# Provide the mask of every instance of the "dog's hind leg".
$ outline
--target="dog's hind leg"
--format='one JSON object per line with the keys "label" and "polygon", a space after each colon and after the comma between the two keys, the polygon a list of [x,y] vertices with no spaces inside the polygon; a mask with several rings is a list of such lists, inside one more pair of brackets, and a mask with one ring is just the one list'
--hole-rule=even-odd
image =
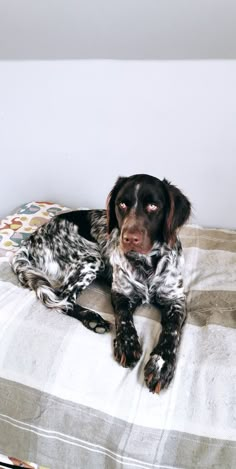
{"label": "dog's hind leg", "polygon": [[104,333],[110,330],[111,326],[109,322],[105,320],[97,313],[83,307],[78,304],[74,304],[74,305],[73,309],[69,310],[67,314],[72,317],[77,319],[82,322],[84,326],[93,331],[97,333]]}
{"label": "dog's hind leg", "polygon": [[[77,298],[82,291],[96,278],[99,271],[103,270],[101,257],[97,249],[94,256],[81,252],[81,258],[76,262],[66,262],[59,264],[58,260],[51,250],[45,247],[43,253],[35,249],[32,253],[32,246],[28,243],[20,248],[12,260],[12,267],[22,285],[35,291],[37,297],[43,304],[49,308],[55,308],[79,320],[88,328],[96,332],[107,332],[110,328],[110,324],[95,312],[84,309],[77,304]],[[37,264],[33,261],[38,255]],[[33,245],[33,238],[31,242]]]}
{"label": "dog's hind leg", "polygon": [[81,262],[75,266],[71,270],[61,292],[61,296],[67,299],[67,301],[70,305],[66,312],[70,316],[75,318],[82,322],[84,326],[93,331],[99,333],[103,333],[110,330],[110,323],[102,318],[99,314],[86,308],[84,308],[77,303],[77,299],[81,292],[96,279],[98,271],[101,269],[102,260],[97,257],[89,256],[91,257],[87,258],[85,263]]}

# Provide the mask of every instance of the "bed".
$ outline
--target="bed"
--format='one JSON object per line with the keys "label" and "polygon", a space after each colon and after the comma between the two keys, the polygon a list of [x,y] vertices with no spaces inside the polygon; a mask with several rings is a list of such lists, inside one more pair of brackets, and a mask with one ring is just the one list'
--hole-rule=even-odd
{"label": "bed", "polygon": [[[187,295],[188,319],[184,330],[175,377],[169,388],[158,395],[150,393],[144,383],[143,368],[160,333],[160,313],[151,307],[140,307],[135,315],[135,322],[144,350],[141,360],[132,370],[122,368],[114,361],[112,349],[114,330],[104,335],[94,334],[74,319],[54,311],[50,311],[37,300],[34,293],[19,286],[9,264],[12,254],[30,233],[52,216],[68,208],[49,202],[33,202],[23,205],[2,221],[0,225],[0,403],[0,453],[13,456],[25,461],[33,461],[50,469],[69,468],[84,469],[117,468],[162,469],[232,468],[236,466],[236,242],[236,232],[219,229],[207,229],[193,225],[186,225],[180,233],[185,255],[185,287]],[[100,313],[106,319],[114,323],[109,291],[106,286],[95,283],[80,296],[80,303]]]}

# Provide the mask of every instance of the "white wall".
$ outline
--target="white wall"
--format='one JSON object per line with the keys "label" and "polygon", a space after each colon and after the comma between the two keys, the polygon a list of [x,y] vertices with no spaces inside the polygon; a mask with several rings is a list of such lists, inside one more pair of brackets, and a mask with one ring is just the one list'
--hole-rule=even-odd
{"label": "white wall", "polygon": [[108,193],[117,177],[140,172],[149,173],[161,178],[166,177],[183,189],[193,202],[195,215],[194,221],[205,226],[219,226],[236,228],[236,186],[235,182],[236,166],[236,61],[172,61],[168,62],[103,61],[0,62],[0,152],[1,158],[0,217],[18,205],[31,200],[54,200],[74,207],[78,206],[103,207]]}

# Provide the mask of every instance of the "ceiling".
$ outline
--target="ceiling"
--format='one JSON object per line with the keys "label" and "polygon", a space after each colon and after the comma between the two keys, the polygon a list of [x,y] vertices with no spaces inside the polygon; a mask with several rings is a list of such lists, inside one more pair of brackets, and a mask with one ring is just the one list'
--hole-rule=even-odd
{"label": "ceiling", "polygon": [[191,59],[236,59],[236,0],[38,0],[0,0],[0,59],[91,59],[140,59],[144,60]]}

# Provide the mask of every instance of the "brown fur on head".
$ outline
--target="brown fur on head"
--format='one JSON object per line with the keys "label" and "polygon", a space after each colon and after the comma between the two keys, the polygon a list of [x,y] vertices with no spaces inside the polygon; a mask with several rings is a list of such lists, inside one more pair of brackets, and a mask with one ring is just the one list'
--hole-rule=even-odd
{"label": "brown fur on head", "polygon": [[176,235],[177,229],[181,227],[188,219],[190,215],[191,211],[191,205],[189,201],[185,195],[175,186],[165,179],[164,178],[163,183],[167,191],[169,199],[169,211],[167,215],[166,220],[164,227],[164,238],[167,244],[172,245],[176,242]]}
{"label": "brown fur on head", "polygon": [[115,209],[115,203],[117,195],[120,189],[128,178],[126,177],[119,177],[116,182],[113,188],[109,194],[107,198],[106,204],[107,212],[107,214],[108,234],[110,234],[112,230],[116,227],[118,227],[118,222],[116,218]]}
{"label": "brown fur on head", "polygon": [[166,242],[171,248],[176,240],[176,232],[179,227],[183,225],[190,215],[191,208],[191,204],[185,196],[178,188],[171,184],[165,179],[162,181],[154,177],[143,174],[139,174],[128,177],[119,177],[108,197],[107,204],[108,232],[110,234],[115,227],[119,228],[121,237],[120,238],[121,248],[126,252],[131,250],[143,253],[149,252],[154,242],[157,241]]}

